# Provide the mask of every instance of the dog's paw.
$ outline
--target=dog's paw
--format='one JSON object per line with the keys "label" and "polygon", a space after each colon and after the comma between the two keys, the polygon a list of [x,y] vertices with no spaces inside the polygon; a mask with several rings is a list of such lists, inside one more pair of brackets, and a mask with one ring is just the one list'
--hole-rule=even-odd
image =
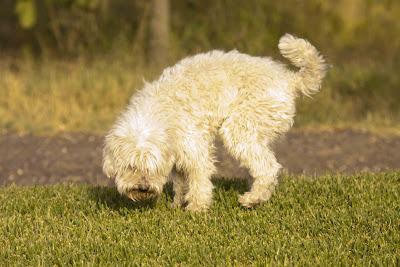
{"label": "dog's paw", "polygon": [[180,202],[177,201],[173,201],[175,202],[171,203],[170,207],[173,209],[178,209],[184,206],[182,202],[178,201]]}
{"label": "dog's paw", "polygon": [[187,201],[185,201],[184,196],[181,194],[176,194],[173,199],[173,203],[171,204],[171,208],[175,208],[173,209],[185,207],[187,205]]}
{"label": "dog's paw", "polygon": [[190,203],[186,205],[185,210],[187,210],[193,212],[204,212],[208,210],[209,208],[209,206],[205,204],[198,204]]}
{"label": "dog's paw", "polygon": [[239,197],[239,202],[243,207],[247,208],[251,208],[260,204],[266,201],[271,197],[273,191],[269,190],[265,192],[263,192],[262,196],[257,195],[251,192],[247,192],[240,196]]}
{"label": "dog's paw", "polygon": [[248,192],[241,195],[239,197],[239,202],[243,207],[247,208],[251,208],[259,204],[260,203],[259,199],[254,197],[250,192]]}

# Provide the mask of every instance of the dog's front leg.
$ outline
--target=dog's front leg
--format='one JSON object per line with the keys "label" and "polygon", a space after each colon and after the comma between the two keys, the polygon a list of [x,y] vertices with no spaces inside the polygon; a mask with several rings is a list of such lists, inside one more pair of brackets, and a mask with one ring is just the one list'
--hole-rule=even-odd
{"label": "dog's front leg", "polygon": [[210,170],[202,169],[204,170],[192,170],[187,173],[187,183],[188,189],[186,194],[184,200],[187,203],[186,210],[193,211],[203,211],[207,210],[210,206],[212,202],[212,197],[213,185],[211,181],[211,174]]}
{"label": "dog's front leg", "polygon": [[204,135],[201,129],[192,128],[195,130],[187,132],[186,136],[182,137],[182,141],[176,161],[176,165],[180,171],[184,174],[186,190],[184,198],[184,201],[186,205],[185,209],[191,211],[205,211],[210,207],[212,200],[212,195],[213,185],[211,181],[211,176],[216,170],[212,156],[213,148],[211,135]]}
{"label": "dog's front leg", "polygon": [[179,172],[175,169],[171,172],[170,177],[171,182],[172,180],[173,186],[174,196],[172,206],[172,208],[179,208],[183,206],[185,202],[184,196],[187,191],[187,183],[183,173]]}

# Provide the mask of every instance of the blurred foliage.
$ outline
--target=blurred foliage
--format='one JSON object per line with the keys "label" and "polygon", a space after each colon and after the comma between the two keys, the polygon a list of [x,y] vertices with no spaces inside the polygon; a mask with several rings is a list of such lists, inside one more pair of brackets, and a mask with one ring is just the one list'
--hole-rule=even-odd
{"label": "blurred foliage", "polygon": [[[400,49],[400,0],[341,0],[335,1],[313,0],[284,0],[280,1],[254,0],[245,1],[237,0],[205,0],[201,1],[189,0],[171,0],[172,53],[176,56],[216,48],[230,49],[234,48],[253,54],[269,54],[274,51],[279,37],[287,31],[310,39],[334,61],[362,59],[367,55],[369,59],[388,60],[399,60],[399,53],[393,53]],[[118,45],[124,44],[125,47],[138,48],[136,56],[141,56],[146,49],[145,34],[147,12],[150,1],[144,0],[131,1],[117,0],[2,0],[0,38],[1,48],[9,50],[27,47],[37,54],[75,55],[110,52]]]}
{"label": "blurred foliage", "polygon": [[19,20],[19,23],[22,28],[32,28],[36,22],[37,19],[36,8],[35,4],[33,0],[20,0],[16,2],[16,12],[18,16]]}

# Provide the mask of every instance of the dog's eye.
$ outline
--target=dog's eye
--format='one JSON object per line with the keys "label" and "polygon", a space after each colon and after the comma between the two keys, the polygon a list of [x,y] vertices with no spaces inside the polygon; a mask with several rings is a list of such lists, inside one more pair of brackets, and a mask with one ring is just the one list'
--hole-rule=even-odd
{"label": "dog's eye", "polygon": [[137,170],[135,167],[130,166],[130,169],[133,174],[136,174]]}
{"label": "dog's eye", "polygon": [[132,161],[128,163],[128,166],[127,166],[130,171],[135,172],[136,170],[136,168],[133,162],[134,161]]}

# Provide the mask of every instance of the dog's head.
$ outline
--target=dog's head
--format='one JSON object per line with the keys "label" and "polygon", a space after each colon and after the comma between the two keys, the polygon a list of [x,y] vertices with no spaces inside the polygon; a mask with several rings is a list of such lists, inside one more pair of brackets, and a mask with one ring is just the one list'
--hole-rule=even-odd
{"label": "dog's head", "polygon": [[162,192],[163,187],[167,180],[166,176],[162,175],[152,174],[145,173],[137,169],[130,167],[122,173],[115,176],[115,182],[118,190],[121,194],[126,196],[134,201],[142,201],[150,199],[154,199],[158,197]]}
{"label": "dog's head", "polygon": [[[147,132],[142,131],[138,131],[137,127],[132,130],[132,123],[129,124],[125,122],[119,124],[117,128],[113,129],[106,137],[103,153],[103,172],[110,178],[114,179],[119,192],[124,195],[135,201],[140,201],[148,199],[155,198],[161,194],[170,172],[173,166],[173,159],[169,150],[165,135],[159,129],[151,131],[153,129],[146,129]],[[131,129],[125,129],[130,125]]]}
{"label": "dog's head", "polygon": [[[153,150],[144,150],[132,147],[130,142],[124,141],[115,146],[115,143],[111,144],[106,142],[103,154],[103,171],[108,177],[114,179],[119,192],[124,195],[135,201],[139,201],[157,197],[161,194],[163,187],[167,181],[168,176],[172,168],[171,158],[164,156],[158,148],[154,146]],[[110,145],[111,145],[114,149],[110,149]],[[116,142],[115,138],[112,142]]]}

